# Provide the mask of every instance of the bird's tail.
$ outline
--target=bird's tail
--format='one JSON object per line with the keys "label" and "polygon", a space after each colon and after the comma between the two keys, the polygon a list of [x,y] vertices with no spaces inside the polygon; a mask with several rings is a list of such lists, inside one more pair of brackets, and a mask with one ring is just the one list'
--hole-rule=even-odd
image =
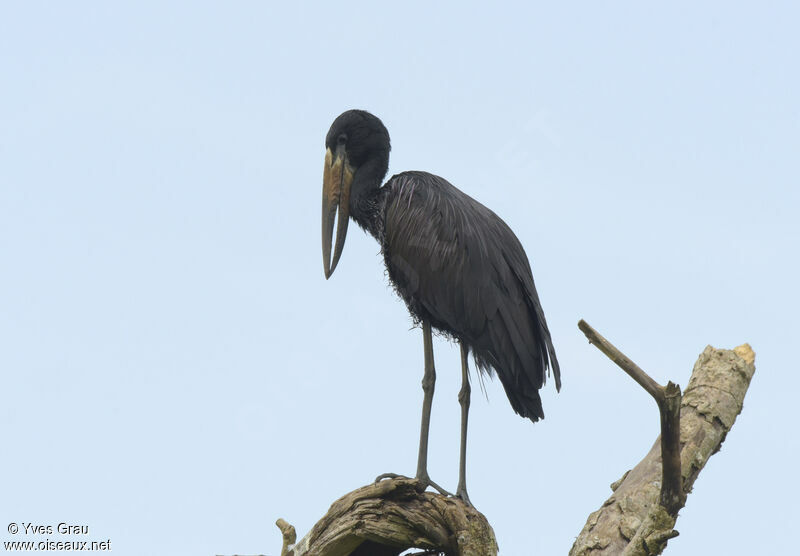
{"label": "bird's tail", "polygon": [[473,352],[476,365],[481,373],[485,373],[490,376],[496,372],[505,391],[512,408],[517,414],[534,422],[544,419],[544,414],[538,386],[533,383],[526,373],[516,371],[515,362],[506,361],[503,365],[492,353],[485,353]]}
{"label": "bird's tail", "polygon": [[513,410],[522,417],[529,419],[534,423],[544,418],[544,413],[541,399],[538,389],[531,384],[523,385],[519,384],[515,386],[509,384],[500,376],[503,385]]}

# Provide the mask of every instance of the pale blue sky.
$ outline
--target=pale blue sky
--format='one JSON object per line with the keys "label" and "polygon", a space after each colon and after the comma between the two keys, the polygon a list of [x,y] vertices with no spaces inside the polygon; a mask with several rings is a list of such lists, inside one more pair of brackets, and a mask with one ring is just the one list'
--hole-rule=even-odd
{"label": "pale blue sky", "polygon": [[[503,556],[565,554],[587,517],[609,495],[609,485],[646,453],[658,433],[657,409],[644,392],[586,341],[575,325],[583,317],[659,380],[686,384],[695,359],[707,344],[729,348],[748,341],[757,353],[757,371],[742,416],[695,486],[676,526],[682,535],[670,543],[669,555],[780,553],[797,520],[797,316],[800,117],[798,10],[793,4],[589,2],[487,5],[406,3],[392,10],[374,3],[329,2],[291,6],[260,2],[4,2],[0,7],[0,310],[1,439],[0,541],[42,539],[6,534],[7,522],[88,524],[92,541],[111,539],[114,554],[278,554],[281,540],[273,521],[283,516],[304,535],[335,499],[386,471],[414,473],[421,402],[422,339],[386,281],[377,243],[352,226],[338,270],[328,283],[323,277],[319,223],[324,136],[333,118],[347,108],[366,108],[383,119],[394,141],[389,173],[418,168],[438,173],[497,212],[516,232],[528,253],[562,367],[564,388],[558,396],[550,383],[543,393],[546,420],[534,425],[514,415],[497,381],[472,399],[468,475],[471,499],[494,525]],[[459,356],[457,346],[436,340],[438,379],[431,436],[430,472],[434,480],[454,490],[457,481]]]}

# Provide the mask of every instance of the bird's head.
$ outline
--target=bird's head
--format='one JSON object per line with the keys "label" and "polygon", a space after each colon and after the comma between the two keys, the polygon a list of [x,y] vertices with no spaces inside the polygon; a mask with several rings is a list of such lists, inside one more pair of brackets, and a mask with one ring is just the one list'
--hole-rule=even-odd
{"label": "bird's head", "polygon": [[[324,269],[326,278],[330,277],[339,261],[345,240],[349,220],[351,198],[356,198],[369,186],[379,185],[387,171],[390,146],[389,134],[382,122],[375,116],[363,110],[349,110],[337,117],[332,124],[325,140],[326,150],[323,181],[322,220],[322,240]],[[334,223],[337,227],[336,240],[331,259]]]}

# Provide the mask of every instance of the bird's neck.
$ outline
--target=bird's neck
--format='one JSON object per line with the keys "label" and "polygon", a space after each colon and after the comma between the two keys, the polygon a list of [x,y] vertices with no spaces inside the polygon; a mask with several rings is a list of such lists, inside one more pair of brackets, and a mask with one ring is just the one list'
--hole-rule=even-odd
{"label": "bird's neck", "polygon": [[383,228],[384,193],[381,183],[386,173],[388,164],[381,164],[379,160],[374,162],[368,162],[359,168],[355,175],[351,188],[350,209],[350,215],[359,226],[380,241]]}

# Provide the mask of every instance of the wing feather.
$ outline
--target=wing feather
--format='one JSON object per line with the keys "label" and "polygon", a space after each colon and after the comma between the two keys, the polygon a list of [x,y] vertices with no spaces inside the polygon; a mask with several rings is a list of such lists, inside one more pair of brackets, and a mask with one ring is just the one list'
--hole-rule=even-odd
{"label": "wing feather", "polygon": [[547,367],[552,366],[558,388],[560,384],[559,367],[535,287],[528,259],[519,241],[507,225],[491,211],[438,176],[422,172],[407,172],[393,177],[386,185],[389,190],[386,203],[382,247],[390,279],[416,319],[430,321],[433,326],[464,342],[472,349],[479,369],[496,371],[516,412],[535,421],[543,417],[538,389],[544,384]]}

